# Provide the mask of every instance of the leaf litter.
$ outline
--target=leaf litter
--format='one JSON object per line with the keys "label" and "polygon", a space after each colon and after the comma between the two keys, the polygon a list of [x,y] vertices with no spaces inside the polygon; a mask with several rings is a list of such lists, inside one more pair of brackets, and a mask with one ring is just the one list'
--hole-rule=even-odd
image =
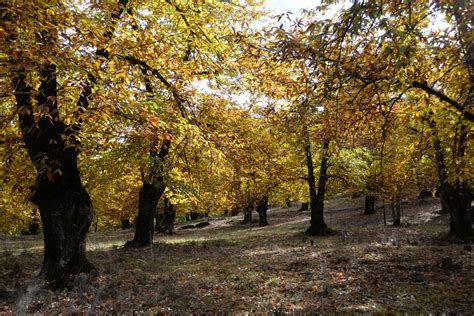
{"label": "leaf litter", "polygon": [[[445,234],[448,218],[437,214],[438,200],[432,199],[422,204],[413,203],[404,206],[403,226],[399,227],[384,226],[382,210],[373,215],[363,216],[359,207],[340,210],[342,206],[332,201],[327,209],[328,224],[337,231],[331,236],[310,238],[302,234],[309,221],[309,214],[292,209],[272,209],[269,213],[269,226],[261,228],[255,224],[241,225],[238,220],[219,218],[211,220],[211,225],[202,229],[178,230],[174,236],[158,236],[153,247],[143,249],[99,248],[87,253],[97,269],[97,274],[76,276],[70,289],[59,292],[51,290],[47,283],[37,278],[41,264],[41,252],[25,249],[20,252],[3,252],[0,280],[0,314],[54,314],[211,313],[226,312],[239,313],[256,312],[289,313],[295,312],[340,313],[474,313],[474,266],[471,248],[450,239]],[[119,232],[124,242],[132,233]],[[101,234],[91,237],[100,240]]]}

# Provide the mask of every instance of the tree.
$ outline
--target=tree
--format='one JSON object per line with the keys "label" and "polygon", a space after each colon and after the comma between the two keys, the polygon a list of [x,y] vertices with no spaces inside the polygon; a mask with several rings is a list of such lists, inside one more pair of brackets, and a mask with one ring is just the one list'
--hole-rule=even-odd
{"label": "tree", "polygon": [[268,198],[269,197],[265,196],[264,197],[257,201],[256,210],[259,215],[259,226],[267,226],[268,224],[267,218],[268,202]]}
{"label": "tree", "polygon": [[[42,273],[47,279],[54,280],[61,286],[71,274],[88,271],[93,267],[86,258],[85,249],[85,238],[92,220],[92,205],[89,195],[82,185],[77,162],[79,153],[81,120],[69,123],[62,114],[59,105],[62,96],[58,91],[58,76],[67,63],[67,53],[59,49],[60,38],[67,22],[66,18],[73,14],[68,8],[56,2],[49,4],[36,3],[28,4],[20,2],[1,7],[1,17],[5,33],[1,43],[8,49],[9,66],[2,70],[10,76],[21,133],[29,156],[37,172],[35,185],[31,200],[40,210],[44,236],[44,257]],[[75,107],[83,110],[88,108],[95,76],[89,74],[88,81],[84,83]],[[127,1],[121,1],[109,16],[107,21],[112,29],[125,8]],[[106,40],[110,39],[113,32],[107,31],[101,36]],[[105,49],[97,49],[96,56],[104,55]]]}
{"label": "tree", "polygon": [[[146,42],[155,37],[166,37],[171,39],[166,50],[159,48],[169,59],[164,56],[159,56],[158,60],[167,61],[163,64],[145,59],[142,51],[137,51],[135,43],[124,42],[121,51],[126,53],[118,53],[117,58],[139,68],[145,78],[145,87],[148,94],[153,94],[152,77],[161,86],[175,103],[175,110],[184,120],[186,124],[199,124],[193,114],[197,106],[195,102],[190,101],[194,94],[192,85],[198,80],[202,80],[203,76],[210,78],[230,67],[227,59],[231,60],[234,44],[229,39],[237,40],[232,37],[235,29],[231,26],[245,19],[242,7],[220,2],[204,2],[185,5],[172,1],[165,1],[164,6],[151,4],[147,7],[151,14],[144,14],[136,9],[135,16],[145,27],[135,23],[135,29],[137,38]],[[153,222],[156,212],[156,205],[165,188],[163,171],[162,167],[150,180],[146,179],[140,192],[139,205],[139,210],[134,240],[126,244],[129,246],[140,247],[149,245],[153,239]],[[150,160],[163,160],[169,151],[169,145],[164,140],[158,155],[156,149],[151,149]],[[155,174],[157,166],[151,165],[150,174]],[[150,49],[158,45],[152,42]],[[250,16],[256,15],[252,9]],[[248,1],[251,6],[255,5],[252,1]],[[131,50],[126,50],[127,46],[131,46]],[[168,122],[169,126],[177,122]],[[215,60],[223,62],[218,65]],[[155,55],[157,51],[152,51],[151,54]],[[161,16],[162,20],[156,19]]]}
{"label": "tree", "polygon": [[[268,60],[268,67],[280,69],[272,79],[285,88],[286,92],[279,92],[273,85],[268,93],[269,96],[282,98],[287,102],[291,102],[287,121],[297,136],[299,143],[303,150],[307,174],[303,179],[307,180],[310,203],[311,215],[310,226],[305,233],[312,235],[326,234],[329,230],[324,220],[324,202],[328,181],[329,155],[330,141],[337,136],[331,125],[336,123],[333,119],[334,112],[330,104],[331,94],[324,83],[330,66],[326,57],[322,57],[323,53],[315,53],[310,50],[311,40],[305,34],[305,23],[301,21],[295,21],[290,30],[278,29],[270,29],[273,33],[267,49],[276,56]],[[313,139],[316,136],[322,145],[318,181],[316,186],[316,180],[313,162]],[[283,75],[284,71],[289,71],[290,75]]]}
{"label": "tree", "polygon": [[156,214],[155,219],[155,231],[160,233],[173,234],[174,228],[174,224],[176,213],[175,205],[171,202],[169,198],[165,197],[163,203],[163,211]]}
{"label": "tree", "polygon": [[149,246],[153,239],[154,229],[154,220],[156,213],[157,204],[165,189],[164,174],[165,170],[164,165],[164,159],[168,154],[171,142],[170,138],[165,138],[161,144],[159,150],[154,148],[150,152],[150,158],[151,164],[149,167],[149,173],[145,178],[139,193],[138,208],[139,211],[137,216],[134,240],[127,242],[125,246],[132,247],[140,247]]}
{"label": "tree", "polygon": [[[347,47],[358,47],[355,54],[347,56],[342,64],[344,73],[356,83],[362,85],[361,91],[381,91],[398,103],[406,98],[412,102],[403,102],[412,116],[425,120],[431,129],[440,186],[440,199],[450,211],[450,231],[452,235],[465,239],[472,235],[469,210],[472,197],[472,189],[466,171],[472,168],[471,163],[472,149],[468,143],[473,117],[471,110],[473,89],[472,64],[472,42],[467,39],[469,28],[467,7],[461,3],[410,1],[402,5],[394,0],[383,4],[373,3],[356,3],[341,15],[336,26]],[[445,15],[446,27],[438,30],[428,24],[435,19],[443,20],[441,13]],[[374,34],[373,29],[380,29],[381,36]],[[359,101],[353,104],[363,104],[363,99]]]}

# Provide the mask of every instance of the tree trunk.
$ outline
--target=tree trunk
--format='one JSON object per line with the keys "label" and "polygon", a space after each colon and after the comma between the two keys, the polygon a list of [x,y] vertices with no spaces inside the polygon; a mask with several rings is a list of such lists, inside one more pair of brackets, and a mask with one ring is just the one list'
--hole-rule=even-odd
{"label": "tree trunk", "polygon": [[459,185],[455,184],[450,186],[449,187],[449,191],[445,195],[446,201],[450,214],[450,234],[459,238],[463,240],[468,240],[472,236],[471,209],[472,198],[472,194],[468,188],[464,188]]}
{"label": "tree trunk", "polygon": [[307,202],[302,202],[301,207],[299,210],[300,211],[307,211],[309,208],[309,203]]}
{"label": "tree trunk", "polygon": [[310,206],[311,214],[310,227],[306,230],[306,234],[311,235],[320,235],[328,233],[328,228],[324,220],[324,199],[327,180],[328,158],[329,140],[325,139],[323,145],[323,151],[321,161],[318,185],[318,191],[316,194],[314,171],[312,161],[311,148],[309,138],[308,134],[308,140],[305,148],[308,173],[308,180],[310,195]]}
{"label": "tree trunk", "polygon": [[[459,181],[451,185],[449,196],[446,196],[447,203],[450,213],[450,233],[455,236],[462,239],[467,240],[472,237],[472,220],[474,216],[472,213],[471,205],[473,198],[472,186],[470,185],[472,180],[466,179],[464,183]],[[462,9],[465,13],[470,6],[459,7],[463,2],[454,2],[454,11],[459,33],[460,46],[465,48],[465,62],[469,73],[470,85],[467,97],[463,105],[463,109],[467,112],[474,103],[474,41],[472,41],[472,30],[469,26],[469,22],[472,22],[472,14],[471,19],[467,18],[468,14],[463,17]],[[466,123],[461,117],[460,126],[461,131],[456,152],[457,158],[461,160],[465,155],[466,144],[468,143],[470,129],[473,125]],[[458,169],[461,164],[457,164]],[[459,175],[459,168],[457,172]]]}
{"label": "tree trunk", "polygon": [[[472,193],[469,188],[464,186],[458,182],[454,183],[449,183],[446,177],[440,177],[440,186],[438,190],[442,207],[441,213],[450,213],[450,234],[461,239],[467,239],[472,236],[471,211]],[[439,175],[445,175],[445,169],[441,169],[444,165],[444,160],[441,151],[440,142],[435,140],[435,148],[437,159],[438,171]]]}
{"label": "tree trunk", "polygon": [[145,247],[152,244],[154,232],[154,219],[158,202],[165,189],[164,176],[164,158],[168,155],[170,143],[170,139],[164,139],[159,152],[152,150],[150,154],[150,162],[151,160],[150,173],[147,180],[145,179],[139,193],[139,198],[138,215],[136,219],[136,227],[134,239],[125,244],[126,247]]}
{"label": "tree trunk", "polygon": [[126,218],[127,219],[122,219],[121,222],[121,229],[123,230],[128,229],[132,227],[132,225],[130,221],[130,219]]}
{"label": "tree trunk", "polygon": [[159,232],[160,233],[173,234],[174,228],[175,215],[176,213],[174,204],[171,203],[168,198],[165,198],[164,203],[163,212],[161,213],[157,212],[156,218],[155,231]]}
{"label": "tree trunk", "polygon": [[[48,279],[54,280],[57,286],[63,287],[71,274],[90,271],[93,267],[86,258],[85,249],[85,238],[92,222],[93,207],[90,198],[81,181],[77,163],[80,141],[76,136],[81,127],[81,119],[71,125],[66,124],[60,119],[57,103],[57,82],[56,65],[47,61],[56,47],[58,38],[54,28],[47,28],[37,34],[45,54],[44,59],[38,61],[40,84],[36,91],[27,83],[24,65],[12,65],[14,93],[17,105],[20,127],[25,146],[37,172],[36,182],[31,201],[38,206],[43,225],[44,243],[44,259],[41,273]],[[87,110],[95,78],[89,73],[88,80],[80,94],[77,104],[78,109]],[[112,15],[113,24],[104,33],[105,38],[110,39],[118,19],[124,11],[129,0],[119,0],[120,5]],[[4,23],[7,40],[12,42],[17,37],[11,24]],[[0,7],[0,17],[3,22],[12,20],[6,5]],[[36,105],[32,101],[32,95],[36,95]],[[101,51],[105,52],[105,49],[97,49],[96,56]],[[22,52],[17,51],[14,55],[21,56]],[[39,117],[35,117],[34,112],[39,113]],[[40,111],[34,110],[35,105]]]}
{"label": "tree trunk", "polygon": [[[26,75],[23,69],[19,70],[13,80],[22,135],[29,155],[38,173],[34,190],[31,201],[38,206],[43,225],[44,241],[44,257],[42,273],[47,279],[56,281],[58,286],[62,286],[72,274],[89,271],[92,267],[86,258],[85,248],[85,238],[91,224],[93,210],[90,198],[81,182],[77,164],[78,142],[72,133],[72,129],[60,120],[56,102],[57,93],[56,86],[56,67],[51,64],[43,66],[40,72],[43,78],[36,97],[38,106],[47,111],[36,123],[33,114],[32,89],[26,82]],[[74,145],[66,145],[65,140]]]}
{"label": "tree trunk", "polygon": [[[99,231],[98,230],[98,228],[99,220],[97,216],[95,216],[94,231],[95,232]],[[94,215],[93,216],[94,218]]]}
{"label": "tree trunk", "polygon": [[28,234],[31,235],[36,235],[39,233],[40,223],[40,219],[38,215],[36,210],[34,210],[31,214],[32,216],[31,220],[28,226]]}
{"label": "tree trunk", "polygon": [[423,199],[430,198],[432,197],[432,193],[431,191],[427,189],[422,189],[424,190],[421,190],[418,196],[418,199]]}
{"label": "tree trunk", "polygon": [[393,226],[400,226],[401,222],[401,211],[400,206],[401,208],[400,201],[400,193],[397,192],[393,198],[392,199],[392,210],[393,222]]}
{"label": "tree trunk", "polygon": [[196,212],[190,212],[189,214],[190,220],[191,220],[193,221],[198,219],[199,214]]}
{"label": "tree trunk", "polygon": [[252,222],[252,216],[253,206],[253,202],[247,205],[244,210],[244,215],[243,224],[247,224]]}
{"label": "tree trunk", "polygon": [[[148,177],[144,179],[142,187],[139,193],[139,205],[138,213],[135,224],[136,224],[136,228],[134,238],[132,241],[128,241],[125,245],[127,247],[144,247],[149,246],[153,242],[154,228],[154,221],[158,202],[165,189],[164,176],[164,159],[168,154],[171,141],[169,137],[165,137],[162,141],[159,153],[154,145],[150,152],[150,168]],[[149,80],[147,71],[142,67],[142,73],[144,77],[145,89],[147,93],[151,96],[154,90],[151,81]]]}
{"label": "tree trunk", "polygon": [[[444,161],[444,155],[442,151],[441,143],[435,134],[435,136],[433,143],[435,150],[436,164],[438,176],[439,181],[438,190],[437,190],[439,194],[441,206],[441,213],[445,214],[449,213],[449,207],[447,201],[449,198],[449,185],[446,174],[446,167]],[[433,120],[429,123],[433,131],[435,127]]]}
{"label": "tree trunk", "polygon": [[440,213],[443,214],[448,214],[449,212],[449,207],[447,203],[444,201],[446,201],[448,197],[447,197],[443,194],[444,195],[443,198],[440,198],[441,208]]}
{"label": "tree trunk", "polygon": [[165,210],[162,211],[164,212],[159,212],[161,211],[157,210],[155,218],[155,229],[154,227],[155,232],[163,233],[164,231],[163,222],[164,214]]}
{"label": "tree trunk", "polygon": [[[442,212],[449,212],[450,216],[450,234],[464,240],[468,239],[472,236],[471,211],[472,193],[468,185],[460,183],[459,180],[454,183],[450,183],[448,180],[444,156],[439,138],[435,136],[433,142],[435,153],[437,166],[438,176],[440,182],[439,189],[439,194],[442,207]],[[457,157],[463,157],[467,133],[467,129],[464,127],[461,132],[461,135],[459,141]],[[435,131],[435,122],[432,120],[427,120],[432,130]]]}
{"label": "tree trunk", "polygon": [[268,197],[265,197],[260,200],[257,203],[256,209],[259,215],[259,226],[267,226],[268,224],[267,218],[268,202]]}
{"label": "tree trunk", "polygon": [[368,215],[373,214],[376,212],[375,207],[375,197],[371,195],[367,195],[365,198],[365,202],[364,215]]}
{"label": "tree trunk", "polygon": [[164,225],[165,229],[164,233],[172,235],[174,231],[174,225],[176,213],[175,205],[169,201],[164,216]]}

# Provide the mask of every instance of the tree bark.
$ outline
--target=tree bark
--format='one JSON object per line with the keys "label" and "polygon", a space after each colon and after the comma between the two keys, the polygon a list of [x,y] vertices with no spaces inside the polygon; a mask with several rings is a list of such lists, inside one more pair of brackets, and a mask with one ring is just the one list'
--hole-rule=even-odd
{"label": "tree bark", "polygon": [[299,210],[300,211],[307,211],[309,208],[309,203],[307,202],[302,202],[301,207]]}
{"label": "tree bark", "polygon": [[257,204],[256,209],[259,215],[259,226],[267,226],[268,224],[267,218],[268,202],[268,197],[265,196],[257,202]]}
{"label": "tree bark", "polygon": [[376,212],[375,207],[375,197],[371,195],[366,195],[365,198],[365,202],[364,215],[368,215],[373,214]]}
{"label": "tree bark", "polygon": [[472,235],[471,210],[472,194],[469,188],[463,187],[459,184],[453,184],[448,187],[447,192],[445,192],[445,201],[450,213],[450,234],[464,240],[468,240]]}
{"label": "tree bark", "polygon": [[[139,193],[139,197],[138,214],[136,220],[136,227],[134,239],[125,244],[126,247],[146,247],[152,244],[155,229],[154,224],[154,220],[156,215],[158,202],[166,188],[164,181],[164,158],[168,155],[171,142],[169,137],[165,137],[162,141],[159,152],[154,145],[150,150],[150,158],[149,156],[150,166],[149,175],[144,180]],[[153,87],[146,70],[141,68],[142,73],[144,77],[145,89],[150,97],[153,93]]]}
{"label": "tree bark", "polygon": [[164,208],[163,212],[160,212],[158,209],[155,216],[155,229],[154,227],[155,232],[163,233],[164,231],[163,222],[164,214],[166,206],[164,206]]}
{"label": "tree bark", "polygon": [[176,213],[174,204],[171,203],[168,198],[165,198],[164,203],[163,212],[161,213],[157,212],[156,216],[155,227],[155,231],[156,231],[160,233],[173,234],[174,228],[175,215]]}
{"label": "tree bark", "polygon": [[128,229],[132,227],[132,225],[130,221],[130,219],[126,218],[127,219],[122,219],[121,222],[121,229],[123,230]]}
{"label": "tree bark", "polygon": [[[29,155],[37,171],[36,183],[31,201],[38,206],[43,225],[44,241],[44,259],[41,274],[50,280],[56,281],[58,286],[62,286],[68,279],[71,274],[90,271],[92,266],[86,258],[85,248],[85,238],[91,224],[93,210],[90,198],[82,184],[77,164],[78,148],[78,142],[72,133],[72,129],[60,120],[56,102],[57,96],[56,66],[47,63],[40,71],[42,79],[36,98],[38,106],[47,111],[36,123],[33,115],[32,88],[26,82],[26,75],[24,69],[18,69],[13,80],[22,136]],[[75,146],[66,145],[67,140]]]}
{"label": "tree bark", "polygon": [[393,222],[393,226],[400,226],[401,222],[401,211],[400,206],[401,208],[400,201],[400,193],[398,192],[393,196],[392,201],[392,212]]}
{"label": "tree bark", "polygon": [[[464,240],[468,239],[472,236],[471,211],[471,204],[473,197],[469,184],[465,184],[457,180],[453,183],[448,182],[447,170],[441,142],[435,134],[433,141],[435,152],[439,183],[439,194],[442,207],[442,212],[449,212],[450,216],[450,234]],[[467,128],[462,128],[456,155],[459,159],[465,155],[464,150],[467,137]],[[435,132],[435,122],[429,118],[428,122],[433,132]]]}
{"label": "tree bark", "polygon": [[[82,184],[77,163],[80,142],[76,136],[81,126],[81,119],[71,125],[66,124],[60,119],[57,103],[57,78],[55,63],[44,62],[39,66],[40,84],[36,92],[36,105],[32,100],[34,89],[27,83],[25,67],[13,57],[12,79],[21,132],[30,158],[37,171],[36,181],[31,201],[38,206],[43,226],[44,244],[44,258],[41,274],[60,287],[65,286],[71,274],[90,271],[93,267],[86,258],[85,238],[92,222],[93,207],[89,195]],[[57,35],[53,29],[46,28],[37,33],[44,51],[54,50],[57,45]],[[91,85],[95,82],[89,73],[89,81],[82,90],[76,108],[87,109],[92,91]],[[129,0],[119,0],[119,7],[112,15],[112,27],[105,32],[105,38],[110,39],[118,19],[124,11]],[[0,21],[12,21],[6,4],[0,7]],[[16,40],[16,35],[14,29],[5,23],[7,41]],[[35,117],[34,112],[39,112],[39,117]],[[100,55],[98,49],[95,55]]]}
{"label": "tree bark", "polygon": [[149,176],[144,181],[139,193],[139,197],[138,214],[136,220],[136,228],[133,240],[129,241],[124,245],[127,247],[145,247],[152,244],[154,232],[154,220],[158,202],[165,189],[164,176],[164,158],[168,155],[170,143],[170,139],[163,139],[159,153],[156,149],[155,149],[150,152],[150,159],[151,163]]}
{"label": "tree bark", "polygon": [[28,234],[31,235],[36,235],[39,233],[40,223],[40,219],[38,215],[36,210],[34,210],[31,214],[32,216],[31,220],[28,226]]}
{"label": "tree bark", "polygon": [[245,224],[251,223],[252,221],[252,220],[253,202],[250,202],[244,209],[244,218],[242,223]]}
{"label": "tree bark", "polygon": [[[467,240],[473,236],[472,223],[473,216],[471,205],[473,198],[473,194],[472,187],[469,179],[461,181],[458,179],[455,183],[451,184],[448,191],[451,193],[445,195],[446,203],[450,212],[450,233],[455,236],[462,239]],[[469,26],[469,22],[472,22],[472,15],[467,14],[469,7],[461,2],[454,2],[455,10],[455,18],[457,23],[461,47],[463,48],[465,61],[469,76],[470,82],[468,93],[462,108],[464,116],[474,103],[474,43],[471,36],[472,32]],[[462,159],[465,155],[465,150],[469,137],[470,125],[461,119],[460,124],[460,134],[456,154],[457,158]],[[471,114],[471,122],[474,120]],[[461,166],[458,163],[457,167]]]}
{"label": "tree bark", "polygon": [[328,154],[329,144],[329,140],[325,138],[323,145],[323,151],[321,161],[317,194],[316,192],[314,170],[312,161],[311,148],[308,134],[308,140],[305,146],[307,168],[308,170],[308,180],[310,195],[310,206],[311,214],[310,227],[306,230],[306,234],[311,235],[322,235],[327,233],[328,228],[324,220],[324,199],[328,177],[327,178],[328,162],[329,158]]}
{"label": "tree bark", "polygon": [[172,235],[174,231],[174,225],[176,213],[175,205],[169,201],[167,206],[166,211],[164,215],[165,227],[165,233]]}

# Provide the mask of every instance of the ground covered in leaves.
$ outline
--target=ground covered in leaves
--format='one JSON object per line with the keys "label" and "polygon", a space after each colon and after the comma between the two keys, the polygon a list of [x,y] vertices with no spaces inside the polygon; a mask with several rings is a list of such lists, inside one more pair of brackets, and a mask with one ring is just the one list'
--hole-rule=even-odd
{"label": "ground covered in leaves", "polygon": [[[384,225],[384,211],[380,207],[375,215],[362,216],[362,199],[342,198],[328,202],[326,219],[330,227],[337,231],[332,236],[309,238],[302,233],[309,224],[309,212],[299,212],[297,206],[287,209],[272,209],[269,213],[270,226],[259,228],[258,224],[240,225],[241,217],[214,218],[207,227],[200,229],[178,230],[174,236],[158,236],[153,247],[135,250],[121,248],[124,242],[132,237],[132,231],[110,232],[90,235],[88,256],[98,270],[97,275],[78,275],[74,281],[75,288],[56,292],[36,276],[42,260],[40,237],[3,237],[0,260],[0,314],[56,313],[131,313],[296,312],[446,313],[474,314],[474,261],[471,246],[446,238],[447,217],[438,215],[439,203],[435,198],[403,205],[403,225],[397,228]],[[390,224],[389,208],[386,208],[386,222]]]}

